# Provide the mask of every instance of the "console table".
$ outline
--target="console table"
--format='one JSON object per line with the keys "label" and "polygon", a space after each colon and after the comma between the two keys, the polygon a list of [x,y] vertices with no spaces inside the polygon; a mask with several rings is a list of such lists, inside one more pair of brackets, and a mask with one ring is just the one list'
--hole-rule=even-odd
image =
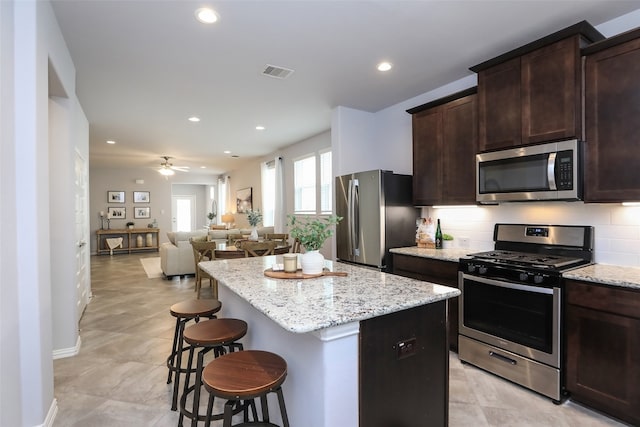
{"label": "console table", "polygon": [[[159,228],[139,228],[137,229],[101,229],[96,231],[97,247],[97,255],[108,253],[131,253],[137,251],[159,251]],[[117,239],[122,237],[122,243],[118,247],[110,248],[107,239]],[[139,235],[142,239],[142,246],[137,246],[137,238]],[[151,234],[151,240],[147,242],[147,234]]]}

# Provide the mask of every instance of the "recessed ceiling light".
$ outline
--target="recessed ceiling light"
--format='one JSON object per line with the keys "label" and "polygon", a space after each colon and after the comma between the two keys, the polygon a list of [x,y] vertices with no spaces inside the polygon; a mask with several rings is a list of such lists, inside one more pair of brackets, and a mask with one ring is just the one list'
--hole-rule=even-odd
{"label": "recessed ceiling light", "polygon": [[257,130],[265,130],[265,128],[266,127],[259,125],[254,128]]}
{"label": "recessed ceiling light", "polygon": [[199,122],[200,120],[200,118],[195,116],[191,116],[193,117],[189,117],[188,120],[192,122]]}
{"label": "recessed ceiling light", "polygon": [[377,68],[378,70],[383,72],[388,71],[392,68],[392,64],[388,62],[382,62],[378,64]]}
{"label": "recessed ceiling light", "polygon": [[109,144],[116,144],[116,142],[112,140],[107,140],[106,143]]}
{"label": "recessed ceiling light", "polygon": [[216,22],[219,18],[218,14],[214,10],[210,8],[198,8],[195,13],[197,20],[203,23],[207,24],[211,24]]}
{"label": "recessed ceiling light", "polygon": [[229,154],[232,152],[228,150],[226,150],[225,149],[224,154]]}
{"label": "recessed ceiling light", "polygon": [[200,166],[201,169],[205,169],[208,167],[204,166]]}

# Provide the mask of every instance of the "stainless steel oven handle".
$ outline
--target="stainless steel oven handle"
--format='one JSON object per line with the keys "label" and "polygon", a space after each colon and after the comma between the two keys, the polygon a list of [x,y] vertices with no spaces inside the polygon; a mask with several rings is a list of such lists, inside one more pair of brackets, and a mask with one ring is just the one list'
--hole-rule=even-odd
{"label": "stainless steel oven handle", "polygon": [[552,288],[539,287],[513,283],[491,279],[473,275],[463,274],[463,280],[471,280],[477,282],[500,287],[531,292],[543,294],[547,294],[552,295],[554,291]]}
{"label": "stainless steel oven handle", "polygon": [[517,363],[517,361],[513,359],[507,357],[503,355],[497,353],[493,351],[489,351],[489,356],[496,358],[499,360],[506,362],[512,365],[516,365]]}

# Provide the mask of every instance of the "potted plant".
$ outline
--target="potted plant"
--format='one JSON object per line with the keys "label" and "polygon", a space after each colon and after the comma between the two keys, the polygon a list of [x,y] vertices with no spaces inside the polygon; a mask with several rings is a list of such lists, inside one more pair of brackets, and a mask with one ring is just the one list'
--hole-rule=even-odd
{"label": "potted plant", "polygon": [[126,223],[127,228],[132,229],[133,229],[134,225],[134,224],[135,223],[130,221]]}
{"label": "potted plant", "polygon": [[209,221],[209,225],[213,224],[213,222],[216,217],[216,213],[214,212],[209,212],[207,215],[207,217]]}
{"label": "potted plant", "polygon": [[318,252],[326,240],[334,234],[334,226],[340,222],[343,218],[336,215],[318,218],[312,217],[297,217],[293,215],[288,215],[288,221],[289,233],[291,237],[299,241],[301,246],[305,248],[305,252],[301,258],[302,272],[305,274],[321,274],[324,266],[324,256]]}
{"label": "potted plant", "polygon": [[247,218],[252,228],[251,234],[249,240],[258,241],[257,225],[262,221],[263,216],[259,209],[257,210],[247,210]]}

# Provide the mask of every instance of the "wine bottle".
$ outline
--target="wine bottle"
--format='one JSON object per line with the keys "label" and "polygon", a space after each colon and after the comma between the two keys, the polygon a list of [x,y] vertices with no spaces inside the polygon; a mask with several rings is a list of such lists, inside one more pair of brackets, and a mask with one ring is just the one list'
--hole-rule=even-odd
{"label": "wine bottle", "polygon": [[435,248],[438,249],[442,249],[443,247],[443,238],[440,223],[440,219],[437,220],[437,225],[435,235]]}

